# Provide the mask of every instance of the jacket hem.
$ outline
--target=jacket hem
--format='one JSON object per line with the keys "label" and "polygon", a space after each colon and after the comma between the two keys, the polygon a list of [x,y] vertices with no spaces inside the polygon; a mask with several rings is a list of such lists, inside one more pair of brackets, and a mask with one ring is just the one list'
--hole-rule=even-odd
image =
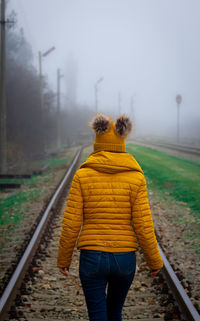
{"label": "jacket hem", "polygon": [[88,250],[93,250],[107,252],[111,252],[115,253],[120,252],[128,252],[137,251],[138,248],[136,247],[129,247],[131,248],[123,247],[119,247],[115,248],[113,247],[97,246],[81,246],[77,247],[78,249],[79,250],[83,250],[81,249]]}

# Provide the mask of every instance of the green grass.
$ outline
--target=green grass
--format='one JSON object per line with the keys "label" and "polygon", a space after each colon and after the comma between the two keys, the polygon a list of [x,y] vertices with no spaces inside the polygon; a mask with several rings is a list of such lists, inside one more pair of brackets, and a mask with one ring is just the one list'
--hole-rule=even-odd
{"label": "green grass", "polygon": [[65,158],[57,158],[46,160],[41,162],[42,165],[47,165],[52,168],[53,167],[60,165],[62,165],[67,163],[72,160],[70,159],[72,158],[67,157]]}
{"label": "green grass", "polygon": [[18,178],[10,179],[6,178],[4,179],[0,179],[0,183],[21,183],[21,184],[25,182],[26,182],[27,179]]}
{"label": "green grass", "polygon": [[[49,173],[46,173],[42,175],[32,175],[31,179],[27,179],[23,181],[18,180],[6,179],[7,182],[17,182],[24,183],[23,191],[14,190],[10,196],[9,194],[4,198],[0,199],[0,225],[8,225],[12,230],[12,227],[23,219],[26,209],[26,205],[33,200],[40,199],[45,196],[47,192],[42,189],[42,184],[50,180],[51,176]],[[3,196],[3,191],[2,194]]]}
{"label": "green grass", "polygon": [[[12,193],[8,194],[7,193],[5,197],[1,197],[0,202],[0,225],[7,225],[10,230],[18,223],[23,220],[24,215],[26,212],[26,207],[32,200],[41,199],[48,193],[44,190],[42,188],[43,183],[51,182],[52,176],[56,174],[52,172],[53,167],[61,165],[66,165],[70,163],[74,155],[75,150],[69,150],[63,157],[59,158],[54,158],[46,160],[41,163],[49,165],[49,169],[42,175],[34,175],[29,179],[24,180],[22,179],[6,179],[0,180],[2,182],[17,182],[24,183],[23,191],[12,191]],[[2,192],[2,196],[5,194]]]}
{"label": "green grass", "polygon": [[83,162],[85,162],[87,159],[89,155],[89,153],[87,152],[85,153],[83,153],[81,160]]}
{"label": "green grass", "polygon": [[[181,204],[183,211],[179,211],[178,218],[175,211],[172,221],[176,224],[183,225],[185,229],[185,237],[193,242],[188,247],[194,250],[195,254],[200,254],[200,232],[199,234],[200,226],[200,164],[174,156],[168,154],[151,148],[135,145],[131,143],[127,145],[127,152],[133,155],[143,169],[148,185],[148,190],[153,191],[153,197],[159,198],[159,202],[163,202],[170,208],[171,204],[175,202],[181,202]],[[190,208],[189,216],[184,213],[188,213],[187,209],[184,210],[184,206]]]}
{"label": "green grass", "polygon": [[85,148],[81,156],[81,164],[86,161],[88,157],[93,151],[93,146],[89,146]]}
{"label": "green grass", "polygon": [[15,193],[6,197],[5,199],[1,199],[0,202],[0,225],[11,225],[10,228],[11,228],[20,221],[22,220],[25,212],[25,203],[37,199],[42,196],[40,194],[44,195],[43,191],[37,190],[36,189],[31,191],[21,192]]}
{"label": "green grass", "polygon": [[198,215],[200,212],[200,164],[196,163],[192,161],[182,159],[165,153],[157,150],[132,144],[127,144],[127,151],[134,156],[141,166],[148,181],[149,186],[155,187],[162,192],[167,192],[171,196],[177,200],[185,203]]}

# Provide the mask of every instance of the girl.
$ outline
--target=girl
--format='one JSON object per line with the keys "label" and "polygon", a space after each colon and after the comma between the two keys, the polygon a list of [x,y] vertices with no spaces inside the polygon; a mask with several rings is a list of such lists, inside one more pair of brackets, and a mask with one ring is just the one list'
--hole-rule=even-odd
{"label": "girl", "polygon": [[90,321],[122,321],[122,308],[135,274],[136,262],[135,252],[140,244],[147,264],[152,271],[150,276],[155,277],[163,265],[157,245],[150,208],[148,203],[145,178],[142,170],[136,160],[130,154],[125,152],[125,139],[130,133],[132,129],[132,124],[129,118],[124,115],[118,117],[115,124],[112,119],[103,114],[97,114],[89,125],[95,133],[94,151],[81,166],[74,176],[68,198],[67,206],[64,215],[59,247],[57,264],[62,274],[68,275],[74,247],[78,238],[77,246],[80,251],[80,258],[79,273],[86,301]]}

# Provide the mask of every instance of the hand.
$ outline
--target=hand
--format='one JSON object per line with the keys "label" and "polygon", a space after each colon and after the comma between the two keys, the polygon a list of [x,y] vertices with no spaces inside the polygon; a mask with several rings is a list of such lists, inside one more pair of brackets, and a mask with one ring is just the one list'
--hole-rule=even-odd
{"label": "hand", "polygon": [[160,269],[156,270],[153,270],[150,275],[152,279],[153,278],[160,272]]}
{"label": "hand", "polygon": [[69,268],[65,267],[62,267],[61,269],[60,267],[60,271],[63,275],[67,277],[69,274]]}

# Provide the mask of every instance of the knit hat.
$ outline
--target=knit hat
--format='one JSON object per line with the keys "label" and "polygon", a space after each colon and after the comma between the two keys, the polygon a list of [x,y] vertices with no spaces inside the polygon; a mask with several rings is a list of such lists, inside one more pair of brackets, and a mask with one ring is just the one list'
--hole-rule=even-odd
{"label": "knit hat", "polygon": [[132,123],[130,119],[126,115],[122,115],[117,118],[115,124],[111,118],[101,113],[97,113],[89,124],[89,128],[90,126],[96,135],[94,142],[94,151],[99,151],[103,150],[106,151],[121,152],[125,152],[125,138],[131,133],[132,127]]}

